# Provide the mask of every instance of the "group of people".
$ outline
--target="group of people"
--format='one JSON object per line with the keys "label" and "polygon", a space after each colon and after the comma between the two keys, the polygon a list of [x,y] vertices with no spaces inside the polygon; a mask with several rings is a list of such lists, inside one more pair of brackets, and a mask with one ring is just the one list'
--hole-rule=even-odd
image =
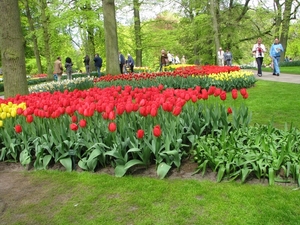
{"label": "group of people", "polygon": [[218,65],[220,66],[224,66],[224,65],[228,66],[232,66],[232,61],[233,57],[232,54],[229,49],[226,49],[225,53],[222,49],[222,47],[220,47],[217,53]]}
{"label": "group of people", "polygon": [[[127,59],[119,52],[119,60],[120,70],[121,74],[129,72],[128,71],[127,69],[128,67],[130,72],[134,72],[134,62],[133,58],[129,53]],[[61,79],[64,69],[61,61],[61,57],[57,57],[56,61],[54,63],[54,79],[57,81],[61,81]],[[94,64],[99,78],[101,75],[101,70],[103,61],[97,52],[94,57]],[[68,79],[72,80],[72,68],[73,64],[71,59],[72,58],[68,57],[65,60],[65,67]],[[87,76],[90,76],[90,58],[87,54],[83,60],[83,62],[85,66]]]}
{"label": "group of people", "polygon": [[161,72],[163,69],[163,67],[168,65],[175,64],[175,65],[180,64],[186,64],[186,60],[184,54],[181,59],[181,61],[179,58],[177,53],[175,57],[174,57],[169,50],[166,54],[166,52],[165,50],[161,50],[160,62],[160,66],[159,71]]}
{"label": "group of people", "polygon": [[[63,72],[63,68],[61,60],[61,57],[57,57],[56,61],[54,63],[54,79],[57,81],[61,81],[61,79]],[[67,75],[67,78],[70,80],[72,80],[72,68],[73,64],[71,58],[69,57],[68,56],[65,60],[65,67]]]}
{"label": "group of people", "polygon": [[[279,43],[279,39],[275,38],[274,42],[270,48],[269,54],[272,60],[273,75],[280,76],[279,62],[281,54],[284,50],[283,51],[283,46]],[[266,47],[262,42],[262,38],[258,38],[252,49],[252,53],[256,60],[257,66],[257,74],[260,78],[262,75],[262,68],[264,56],[266,51]],[[170,51],[161,50],[160,62],[160,66],[159,71],[162,71],[163,67],[172,64],[186,64],[186,60],[184,54],[180,61],[177,53],[175,57],[172,55]],[[124,56],[120,51],[119,53],[119,59],[120,73],[122,74],[130,72],[133,73],[134,71],[134,60],[129,53],[126,60]],[[229,49],[224,52],[221,47],[220,47],[217,53],[218,65],[221,66],[232,66],[232,62],[233,56]],[[60,57],[57,58],[54,64],[54,79],[60,82],[63,72],[63,68]],[[72,80],[72,68],[73,64],[71,58],[67,57],[65,60],[65,67],[68,79]],[[99,78],[101,75],[102,59],[97,52],[94,58],[95,65]],[[87,54],[84,58],[83,62],[85,66],[87,76],[90,76],[90,59]]]}
{"label": "group of people", "polygon": [[[278,76],[280,75],[279,62],[281,54],[284,50],[283,51],[283,46],[279,43],[279,39],[275,38],[274,42],[270,48],[269,54],[272,60],[271,66],[273,69],[273,75]],[[252,49],[252,53],[256,60],[257,66],[257,74],[260,78],[262,75],[262,68],[264,56],[265,56],[266,48],[264,44],[262,44],[262,39],[258,38],[256,43],[254,44]],[[221,66],[231,66],[233,57],[232,54],[228,48],[225,52],[224,52],[221,47],[220,47],[217,53],[218,65]]]}
{"label": "group of people", "polygon": [[119,62],[120,70],[121,74],[128,73],[128,72],[133,73],[134,71],[134,60],[132,56],[128,53],[127,55],[127,59],[126,60],[124,56],[120,51],[119,53]]}
{"label": "group of people", "polygon": [[[271,57],[272,61],[271,66],[272,64],[273,71],[273,75],[277,76],[281,75],[280,74],[279,62],[281,54],[284,50],[282,45],[279,43],[279,39],[277,38],[275,38],[274,42],[271,46],[270,48],[269,55]],[[256,60],[257,66],[257,74],[260,78],[262,75],[262,70],[261,70],[265,53],[266,52],[266,48],[264,44],[262,44],[262,39],[258,37],[257,41],[258,42],[254,44],[252,49],[252,53]]]}

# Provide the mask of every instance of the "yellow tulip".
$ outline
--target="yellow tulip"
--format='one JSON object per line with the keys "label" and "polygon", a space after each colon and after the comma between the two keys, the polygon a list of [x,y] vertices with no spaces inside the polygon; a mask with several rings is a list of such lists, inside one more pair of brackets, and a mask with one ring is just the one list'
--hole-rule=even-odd
{"label": "yellow tulip", "polygon": [[6,112],[1,112],[1,116],[0,114],[1,119],[4,119],[2,120],[6,119]]}

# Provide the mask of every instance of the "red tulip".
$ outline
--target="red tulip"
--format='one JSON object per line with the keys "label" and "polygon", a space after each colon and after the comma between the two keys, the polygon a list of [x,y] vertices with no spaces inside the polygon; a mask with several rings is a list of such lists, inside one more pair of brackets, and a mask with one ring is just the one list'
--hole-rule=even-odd
{"label": "red tulip", "polygon": [[112,132],[116,131],[117,126],[116,125],[114,122],[113,122],[109,123],[109,124],[108,128],[110,132]]}
{"label": "red tulip", "polygon": [[242,88],[241,90],[240,88],[240,92],[243,97],[247,92],[246,88]]}
{"label": "red tulip", "polygon": [[207,100],[208,98],[208,93],[206,89],[201,89],[201,95],[202,99]]}
{"label": "red tulip", "polygon": [[237,89],[232,89],[231,94],[232,94],[232,98],[235,99],[237,99],[238,95],[238,93]]}
{"label": "red tulip", "polygon": [[129,113],[133,111],[133,104],[131,103],[126,103],[125,108],[127,113]]}
{"label": "red tulip", "polygon": [[77,131],[78,129],[78,125],[75,123],[71,123],[70,125],[70,129],[74,131]]}
{"label": "red tulip", "polygon": [[150,113],[150,114],[152,117],[156,117],[158,112],[158,109],[154,107],[152,107]]}
{"label": "red tulip", "polygon": [[109,120],[114,120],[116,118],[115,113],[114,111],[110,111],[108,115]]}
{"label": "red tulip", "polygon": [[81,119],[79,122],[79,126],[83,128],[86,127],[87,122],[85,121],[87,120]]}
{"label": "red tulip", "polygon": [[137,138],[141,139],[142,138],[144,137],[144,130],[140,129],[139,129],[136,134]]}
{"label": "red tulip", "polygon": [[220,95],[222,91],[220,88],[216,88],[214,92],[214,96],[216,97]]}
{"label": "red tulip", "polygon": [[228,114],[232,114],[232,110],[231,107],[228,107],[227,112]]}
{"label": "red tulip", "polygon": [[20,124],[15,125],[15,129],[14,127],[16,133],[18,133],[22,132],[22,128]]}
{"label": "red tulip", "polygon": [[73,115],[71,118],[72,123],[76,123],[77,121],[77,116]]}
{"label": "red tulip", "polygon": [[29,123],[33,122],[33,116],[32,115],[28,115],[26,118],[26,122]]}
{"label": "red tulip", "polygon": [[22,108],[18,108],[17,110],[17,114],[20,115],[23,113],[23,109]]}
{"label": "red tulip", "polygon": [[174,116],[177,116],[181,113],[182,109],[181,107],[177,106],[175,106],[173,112],[172,112]]}
{"label": "red tulip", "polygon": [[225,91],[221,91],[220,98],[222,101],[226,100],[226,92]]}
{"label": "red tulip", "polygon": [[153,129],[153,134],[155,137],[159,137],[161,134],[161,129],[159,125],[156,125]]}

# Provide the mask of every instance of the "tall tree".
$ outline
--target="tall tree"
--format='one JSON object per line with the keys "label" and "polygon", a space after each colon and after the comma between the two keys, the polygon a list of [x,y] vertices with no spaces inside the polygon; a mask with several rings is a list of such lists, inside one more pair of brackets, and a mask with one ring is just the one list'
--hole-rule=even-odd
{"label": "tall tree", "polygon": [[34,22],[31,14],[30,3],[30,1],[29,0],[25,0],[21,2],[24,4],[26,15],[28,21],[31,34],[31,38],[33,42],[34,54],[36,59],[36,63],[39,75],[43,73],[42,69],[40,53],[38,45],[37,37],[35,33],[36,33],[34,26]]}
{"label": "tall tree", "polygon": [[43,31],[44,49],[44,53],[47,63],[47,75],[48,79],[53,79],[53,63],[51,59],[51,50],[50,43],[51,35],[49,31],[50,17],[48,10],[47,1],[48,0],[41,0],[38,2],[40,2],[39,6],[41,14],[41,22],[43,27]]}
{"label": "tall tree", "polygon": [[5,98],[14,96],[18,94],[28,94],[28,86],[26,76],[25,60],[24,41],[22,33],[19,8],[18,5],[18,0],[0,0],[0,41],[1,55],[3,67],[4,89],[4,94]]}
{"label": "tall tree", "polygon": [[[276,14],[275,19],[275,33],[274,31],[275,36],[279,38],[281,43],[282,44],[284,49],[286,50],[288,46],[288,37],[290,26],[290,21],[294,19],[296,19],[297,11],[298,10],[300,6],[300,2],[299,1],[291,0],[287,0],[282,3],[281,4],[279,0],[274,0],[274,10]],[[283,61],[285,57],[281,57],[281,61]]]}
{"label": "tall tree", "polygon": [[104,23],[105,35],[106,58],[107,62],[106,63],[106,72],[109,74],[115,75],[120,74],[119,60],[118,53],[118,45],[117,28],[115,12],[115,5],[114,0],[102,0],[103,8]]}
{"label": "tall tree", "polygon": [[141,28],[140,10],[141,2],[140,4],[139,0],[133,0],[133,4],[134,20],[134,31],[135,35],[136,53],[136,66],[140,67],[141,65],[142,67],[142,45]]}
{"label": "tall tree", "polygon": [[219,26],[219,20],[218,16],[219,6],[218,4],[215,4],[215,0],[210,0],[210,14],[212,19],[212,23],[213,31],[214,36],[215,50],[219,49],[220,45],[220,41]]}

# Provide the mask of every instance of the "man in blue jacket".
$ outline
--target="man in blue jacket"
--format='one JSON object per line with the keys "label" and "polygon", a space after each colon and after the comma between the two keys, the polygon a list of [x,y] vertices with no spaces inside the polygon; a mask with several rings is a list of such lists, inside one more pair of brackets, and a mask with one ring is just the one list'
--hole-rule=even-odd
{"label": "man in blue jacket", "polygon": [[96,70],[97,68],[98,77],[102,76],[101,75],[102,60],[102,58],[98,55],[100,54],[96,54],[94,59]]}
{"label": "man in blue jacket", "polygon": [[119,53],[119,59],[120,71],[122,75],[124,72],[125,59],[124,55],[120,52]]}
{"label": "man in blue jacket", "polygon": [[273,71],[273,75],[278,76],[280,75],[279,62],[281,54],[284,51],[282,46],[279,42],[279,39],[277,38],[275,38],[275,40],[270,49],[270,57],[272,58],[274,67]]}
{"label": "man in blue jacket", "polygon": [[128,57],[127,61],[128,65],[130,68],[130,72],[133,73],[134,71],[133,67],[134,69],[134,61],[131,55],[129,54],[128,53]]}

